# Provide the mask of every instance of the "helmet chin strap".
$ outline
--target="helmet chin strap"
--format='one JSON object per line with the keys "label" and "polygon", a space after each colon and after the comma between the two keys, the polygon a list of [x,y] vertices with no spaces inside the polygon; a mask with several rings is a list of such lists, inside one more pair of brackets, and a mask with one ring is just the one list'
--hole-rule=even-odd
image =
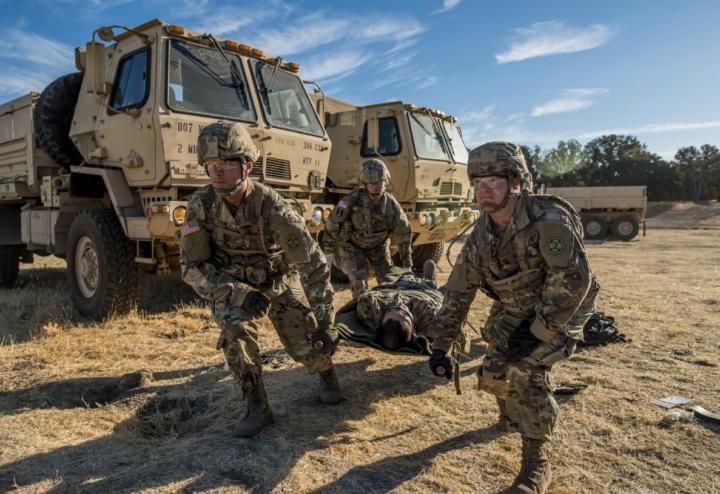
{"label": "helmet chin strap", "polygon": [[499,204],[489,203],[485,203],[481,202],[480,205],[481,209],[487,213],[493,213],[502,210],[506,206],[513,195],[512,190],[512,181],[514,177],[508,173],[507,177],[508,185],[505,195],[503,199]]}
{"label": "helmet chin strap", "polygon": [[212,187],[216,195],[222,198],[228,197],[233,195],[243,188],[249,174],[247,170],[247,163],[243,158],[241,168],[241,175],[232,188],[218,188]]}

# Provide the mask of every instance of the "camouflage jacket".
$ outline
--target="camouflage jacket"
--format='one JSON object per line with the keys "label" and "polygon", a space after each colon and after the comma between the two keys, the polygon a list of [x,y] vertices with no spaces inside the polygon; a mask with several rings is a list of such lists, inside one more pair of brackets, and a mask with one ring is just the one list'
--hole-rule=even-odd
{"label": "camouflage jacket", "polygon": [[180,261],[183,279],[203,298],[213,301],[225,299],[238,287],[259,289],[272,299],[288,289],[290,278],[300,274],[307,297],[321,323],[332,316],[332,290],[329,280],[329,272],[324,255],[307,230],[303,218],[279,194],[269,187],[248,179],[248,188],[244,199],[237,210],[215,194],[210,185],[196,191],[189,200],[185,224],[182,229]]}
{"label": "camouflage jacket", "polygon": [[582,325],[568,324],[588,292],[593,277],[582,240],[582,227],[577,213],[567,202],[552,196],[538,196],[522,193],[518,201],[511,222],[503,231],[497,232],[487,213],[481,215],[458,257],[447,284],[447,290],[442,307],[436,315],[431,335],[446,342],[459,334],[477,290],[481,290],[496,301],[494,309],[501,310],[514,320],[530,320],[532,333],[544,342],[559,337],[582,338]]}
{"label": "camouflage jacket", "polygon": [[408,273],[395,283],[385,285],[381,285],[363,294],[358,298],[356,308],[356,315],[361,322],[370,328],[378,328],[386,311],[401,304],[405,304],[413,316],[415,333],[424,336],[433,323],[435,313],[442,304],[443,296],[440,291],[427,284],[427,282],[411,273]]}
{"label": "camouflage jacket", "polygon": [[323,250],[327,253],[333,253],[337,242],[349,242],[361,249],[368,249],[381,245],[389,239],[399,248],[398,254],[402,267],[411,267],[411,250],[412,234],[410,225],[400,205],[392,195],[386,192],[382,201],[379,205],[373,204],[365,188],[358,187],[345,197],[337,204],[325,225],[325,232],[323,236]]}

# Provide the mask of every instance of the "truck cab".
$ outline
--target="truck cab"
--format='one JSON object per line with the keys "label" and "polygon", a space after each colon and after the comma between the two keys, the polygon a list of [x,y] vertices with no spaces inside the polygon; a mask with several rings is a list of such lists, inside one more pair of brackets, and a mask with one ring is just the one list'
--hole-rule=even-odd
{"label": "truck cab", "polygon": [[469,207],[473,198],[466,171],[468,152],[455,118],[436,110],[398,101],[362,106],[357,106],[329,97],[320,97],[316,93],[314,97],[319,113],[324,116],[324,124],[333,144],[328,171],[327,192],[322,199],[333,204],[342,196],[357,186],[360,166],[364,160],[375,157],[383,159],[392,177],[388,190],[398,200],[408,216],[413,232],[414,264],[421,266],[426,259],[439,260],[445,242],[467,227],[476,219],[477,213]]}
{"label": "truck cab", "polygon": [[261,154],[250,175],[272,186],[310,216],[312,201],[323,193],[332,144],[298,74],[299,65],[269,55],[250,45],[195,32],[154,19],[134,28],[112,26],[95,29],[88,44],[75,50],[77,73],[66,75],[53,82],[40,94],[34,92],[0,106],[0,207],[2,211],[0,251],[12,255],[12,262],[3,264],[0,282],[11,286],[20,259],[31,260],[33,253],[49,253],[67,259],[72,298],[80,312],[96,319],[131,310],[139,298],[143,272],[163,274],[179,265],[178,231],[184,223],[186,199],[198,188],[209,183],[204,168],[197,163],[196,143],[202,127],[222,119],[246,125]]}

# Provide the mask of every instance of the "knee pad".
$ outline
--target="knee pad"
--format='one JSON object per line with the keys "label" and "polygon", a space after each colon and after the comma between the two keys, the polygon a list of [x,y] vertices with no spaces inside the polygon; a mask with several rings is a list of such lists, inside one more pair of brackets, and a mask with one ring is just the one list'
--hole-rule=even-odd
{"label": "knee pad", "polygon": [[505,370],[504,369],[500,372],[495,372],[484,366],[479,367],[477,372],[478,382],[478,389],[493,395],[501,399],[506,399],[508,387]]}

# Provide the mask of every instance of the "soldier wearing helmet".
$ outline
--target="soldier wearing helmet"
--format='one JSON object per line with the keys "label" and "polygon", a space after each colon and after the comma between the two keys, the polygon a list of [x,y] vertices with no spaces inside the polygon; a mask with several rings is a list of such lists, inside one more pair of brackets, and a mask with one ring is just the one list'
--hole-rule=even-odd
{"label": "soldier wearing helmet", "polygon": [[263,383],[260,356],[258,322],[265,314],[269,317],[289,354],[321,378],[320,398],[323,403],[331,404],[341,401],[342,397],[331,358],[337,342],[329,269],[322,251],[306,229],[304,220],[293,207],[271,188],[254,181],[248,176],[259,153],[246,129],[238,123],[219,122],[204,127],[198,139],[198,161],[205,167],[211,184],[198,190],[189,199],[185,223],[181,231],[181,263],[183,279],[202,297],[211,302],[213,317],[221,330],[216,346],[222,350],[233,373],[240,383],[247,405],[246,414],[236,428],[236,435],[249,438],[274,421]]}
{"label": "soldier wearing helmet", "polygon": [[514,484],[517,492],[543,493],[552,480],[545,448],[553,433],[558,413],[558,406],[552,395],[548,373],[554,364],[570,356],[581,338],[584,324],[591,314],[599,286],[591,270],[582,239],[582,226],[577,213],[569,203],[557,197],[531,194],[532,182],[521,147],[508,142],[490,142],[470,151],[467,170],[482,212],[460,254],[449,278],[445,296],[429,335],[433,338],[433,353],[430,359],[431,370],[437,375],[452,378],[451,352],[455,339],[462,337],[462,328],[477,290],[495,300],[481,334],[489,344],[482,365],[478,370],[479,389],[495,396],[499,409],[499,428],[503,431],[520,432],[523,441],[522,458],[523,467]]}
{"label": "soldier wearing helmet", "polygon": [[401,268],[412,268],[411,247],[412,236],[410,225],[399,203],[386,189],[390,181],[390,176],[384,163],[378,159],[369,159],[362,164],[359,179],[360,185],[349,194],[339,201],[326,223],[323,235],[323,249],[328,257],[328,261],[334,264],[349,277],[352,293],[355,298],[368,289],[369,270],[372,266],[379,284],[387,276],[393,266],[390,250],[391,243],[397,245]]}

